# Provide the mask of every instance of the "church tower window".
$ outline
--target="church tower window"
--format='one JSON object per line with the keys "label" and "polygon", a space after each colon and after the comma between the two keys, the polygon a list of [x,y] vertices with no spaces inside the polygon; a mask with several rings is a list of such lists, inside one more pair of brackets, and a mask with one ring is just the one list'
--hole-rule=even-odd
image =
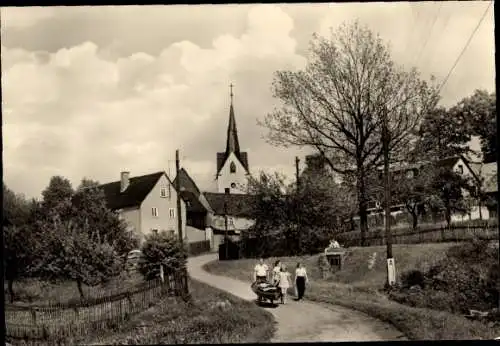
{"label": "church tower window", "polygon": [[230,173],[236,173],[236,166],[234,162],[231,162],[230,167]]}

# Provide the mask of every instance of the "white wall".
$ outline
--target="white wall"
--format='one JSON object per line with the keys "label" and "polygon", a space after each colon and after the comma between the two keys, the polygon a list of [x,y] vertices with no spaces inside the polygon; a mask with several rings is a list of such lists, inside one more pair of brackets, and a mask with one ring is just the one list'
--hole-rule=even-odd
{"label": "white wall", "polygon": [[[228,216],[228,230],[233,230],[237,232],[239,231],[246,230],[253,226],[255,224],[255,220],[250,219],[241,217],[236,217]],[[224,216],[216,215],[211,216],[211,227],[224,230],[225,228],[225,220]]]}
{"label": "white wall", "polygon": [[[226,188],[230,188],[230,193],[237,194],[246,193],[247,189],[248,181],[248,176],[247,172],[244,167],[234,153],[231,153],[221,169],[217,178],[217,189],[219,193],[224,193]],[[231,174],[230,170],[231,162],[234,162],[236,166],[236,172]],[[236,183],[236,188],[231,188],[232,183]]]}
{"label": "white wall", "polygon": [[[167,175],[162,175],[155,186],[150,192],[141,205],[141,229],[143,234],[150,234],[152,229],[156,229],[160,232],[164,230],[167,231],[173,230],[177,236],[178,232],[177,195],[175,188],[170,183],[166,176]],[[182,222],[182,231],[183,237],[185,237],[186,215],[186,211],[185,202],[181,200]],[[161,188],[165,188],[171,193],[167,193],[167,198],[161,197]],[[152,211],[153,206],[158,209],[158,217],[153,216]],[[174,214],[171,218],[170,209],[174,209]]]}

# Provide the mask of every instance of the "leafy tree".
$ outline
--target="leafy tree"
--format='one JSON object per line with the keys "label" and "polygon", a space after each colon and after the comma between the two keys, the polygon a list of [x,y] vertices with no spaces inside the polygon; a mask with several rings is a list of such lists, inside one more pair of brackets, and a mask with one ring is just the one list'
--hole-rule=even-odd
{"label": "leafy tree", "polygon": [[463,192],[472,192],[473,190],[472,180],[447,168],[436,167],[436,173],[432,182],[432,187],[435,192],[435,195],[440,199],[434,199],[434,201],[438,203],[433,206],[435,208],[440,208],[444,209],[446,222],[449,227],[451,223],[451,216],[453,212],[466,213],[469,209]]}
{"label": "leafy tree", "polygon": [[130,231],[124,221],[120,219],[118,215],[107,207],[104,193],[97,181],[87,179],[83,179],[72,200],[72,208],[73,206],[72,218],[73,222],[80,228],[87,229],[98,234],[101,239],[110,243],[123,258],[124,260],[129,251],[139,247],[139,239],[132,229]]}
{"label": "leafy tree", "polygon": [[3,213],[4,218],[14,225],[18,225],[18,226],[26,224],[29,220],[29,218],[31,207],[30,203],[26,199],[23,195],[17,194],[11,190],[3,183]]}
{"label": "leafy tree", "polygon": [[53,176],[50,180],[49,184],[46,189],[42,193],[43,199],[41,205],[42,210],[46,217],[51,218],[57,215],[58,216],[63,219],[69,219],[71,212],[71,200],[74,194],[73,189],[69,180],[61,176]]}
{"label": "leafy tree", "polygon": [[14,281],[30,276],[32,267],[31,264],[35,260],[37,253],[37,241],[36,236],[33,231],[33,227],[29,224],[32,206],[23,195],[17,194],[12,191],[3,183],[3,204],[4,220],[7,219],[11,225],[3,225],[4,255],[4,271],[5,277],[8,283],[8,290],[11,302],[15,299],[13,287]]}
{"label": "leafy tree", "polygon": [[416,229],[418,224],[418,218],[427,205],[431,202],[430,196],[435,193],[433,183],[436,173],[434,169],[431,165],[422,165],[413,176],[407,176],[405,174],[392,184],[393,188],[392,192],[394,199],[404,204],[408,212],[412,218],[412,225],[413,229]]}
{"label": "leafy tree", "polygon": [[4,255],[4,272],[5,278],[8,284],[8,291],[11,303],[15,300],[15,295],[13,287],[14,282],[23,278],[30,277],[32,273],[34,264],[40,254],[39,247],[39,241],[29,225],[24,224],[19,226],[13,225],[3,227]]}
{"label": "leafy tree", "polygon": [[146,240],[142,247],[142,255],[139,261],[138,268],[140,273],[144,276],[146,280],[150,280],[159,276],[160,272],[160,265],[163,265],[165,273],[171,273],[180,270],[186,269],[187,253],[186,248],[182,246],[177,237],[170,236],[168,233],[163,231],[157,234],[155,233],[146,236]]}
{"label": "leafy tree", "polygon": [[455,107],[448,110],[443,107],[437,107],[425,115],[419,129],[419,137],[414,152],[413,160],[437,160],[449,157],[465,154],[469,152],[468,143],[471,139],[471,131],[466,116]]}
{"label": "leafy tree", "polygon": [[81,299],[85,299],[82,285],[95,286],[107,282],[113,277],[119,275],[122,269],[122,261],[112,245],[100,237],[98,232],[92,232],[87,227],[82,228],[69,221],[60,221],[56,219],[51,222],[44,223],[41,231],[45,236],[43,240],[43,256],[35,266],[36,273],[42,278],[52,281],[61,281],[70,280],[76,282]]}
{"label": "leafy tree", "polygon": [[383,152],[381,139],[383,119],[387,116],[389,150],[393,159],[397,159],[398,153],[406,153],[410,144],[415,140],[416,130],[424,114],[435,106],[437,99],[436,88],[420,78],[416,70],[407,72],[392,61],[388,47],[368,29],[356,23],[352,25],[343,25],[327,39],[315,35],[311,43],[311,54],[306,68],[301,71],[278,71],[275,76],[273,87],[274,96],[283,102],[283,107],[268,115],[262,125],[269,130],[267,135],[269,143],[285,146],[308,146],[318,151],[333,171],[344,176],[354,174],[357,187],[357,198],[363,246],[367,229],[368,193],[366,183],[367,175],[380,164]]}
{"label": "leafy tree", "polygon": [[457,114],[467,120],[472,130],[472,133],[480,137],[482,154],[483,154],[483,162],[495,162],[497,153],[497,142],[496,107],[496,92],[490,93],[484,90],[476,90],[473,95],[465,98],[459,102],[455,108]]}

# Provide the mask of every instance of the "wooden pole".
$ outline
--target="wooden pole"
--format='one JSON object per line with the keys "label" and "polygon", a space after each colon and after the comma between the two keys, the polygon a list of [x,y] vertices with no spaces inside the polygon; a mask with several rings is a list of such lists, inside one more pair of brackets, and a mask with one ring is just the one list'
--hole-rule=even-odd
{"label": "wooden pole", "polygon": [[224,204],[224,208],[225,228],[225,239],[226,247],[225,245],[226,260],[229,260],[229,250],[228,231],[228,224],[227,205],[227,201],[230,191],[229,187],[225,189]]}
{"label": "wooden pole", "polygon": [[392,238],[390,220],[390,208],[391,204],[390,185],[389,156],[389,142],[390,142],[388,126],[387,110],[384,110],[383,118],[382,139],[383,150],[384,166],[384,188],[385,232],[387,251],[387,283],[390,287],[392,282],[395,278],[394,261],[392,251]]}
{"label": "wooden pole", "polygon": [[175,188],[177,193],[177,212],[178,228],[178,232],[179,240],[181,243],[182,246],[183,244],[182,223],[182,213],[181,206],[180,185],[180,180],[179,175],[180,171],[179,152],[178,148],[176,151],[176,184]]}

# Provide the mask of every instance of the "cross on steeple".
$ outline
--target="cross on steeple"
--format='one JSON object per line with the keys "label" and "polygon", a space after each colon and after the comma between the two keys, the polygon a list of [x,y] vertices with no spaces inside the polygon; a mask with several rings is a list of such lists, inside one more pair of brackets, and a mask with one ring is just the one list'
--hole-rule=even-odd
{"label": "cross on steeple", "polygon": [[230,86],[230,90],[231,104],[233,103],[233,95],[234,97],[233,92],[233,88],[234,86],[231,82]]}

